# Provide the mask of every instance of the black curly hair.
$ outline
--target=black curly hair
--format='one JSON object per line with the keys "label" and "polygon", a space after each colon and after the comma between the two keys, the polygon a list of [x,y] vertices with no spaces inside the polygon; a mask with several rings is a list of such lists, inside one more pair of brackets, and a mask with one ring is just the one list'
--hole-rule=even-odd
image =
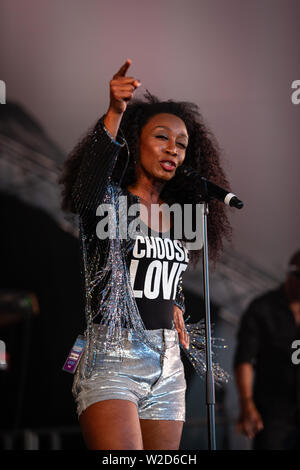
{"label": "black curly hair", "polygon": [[[130,152],[129,161],[126,168],[122,162],[127,162],[127,151],[126,146],[121,148],[118,160],[112,176],[118,182],[122,176],[121,186],[124,188],[134,184],[136,178],[135,163],[139,157],[139,140],[142,129],[152,116],[162,113],[172,114],[182,119],[186,126],[189,138],[184,164],[199,171],[201,175],[226,189],[230,190],[229,184],[220,163],[220,150],[215,138],[204,123],[203,118],[196,104],[189,102],[182,102],[170,100],[166,101],[161,101],[147,90],[144,99],[134,99],[128,104],[120,125],[121,132],[127,142]],[[231,237],[231,228],[224,204],[212,199],[209,203],[208,232],[209,256],[214,263],[222,252],[224,236],[228,241]],[[187,182],[186,177],[178,172],[171,180],[166,183],[160,195],[161,199],[169,204],[176,203],[182,204],[199,202],[199,187],[196,181],[192,179]],[[63,185],[62,198],[62,209],[69,212],[74,210],[71,198],[71,192],[84,152],[81,151],[90,135],[86,135],[77,145],[66,160],[63,173],[58,182]],[[191,262],[194,267],[201,257],[201,250],[191,250],[190,255]]]}

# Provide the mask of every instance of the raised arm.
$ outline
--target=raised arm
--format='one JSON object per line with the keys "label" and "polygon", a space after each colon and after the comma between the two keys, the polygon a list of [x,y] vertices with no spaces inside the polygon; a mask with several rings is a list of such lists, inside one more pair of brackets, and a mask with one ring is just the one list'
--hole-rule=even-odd
{"label": "raised arm", "polygon": [[121,147],[125,145],[125,141],[118,133],[120,124],[128,103],[132,99],[134,91],[141,84],[132,77],[125,77],[126,73],[131,62],[129,58],[116,74],[110,82],[110,103],[107,113],[99,120],[95,126],[77,145],[72,153],[79,163],[77,176],[72,189],[72,198],[76,212],[82,217],[83,221],[87,222],[90,218],[94,218],[97,208],[103,199],[107,185],[115,167]]}
{"label": "raised arm", "polygon": [[141,85],[140,81],[135,79],[132,77],[126,77],[127,70],[131,64],[131,60],[127,59],[125,63],[114,76],[110,83],[110,105],[104,119],[104,125],[111,134],[114,139],[116,138],[120,124],[128,103],[132,99],[135,89]]}

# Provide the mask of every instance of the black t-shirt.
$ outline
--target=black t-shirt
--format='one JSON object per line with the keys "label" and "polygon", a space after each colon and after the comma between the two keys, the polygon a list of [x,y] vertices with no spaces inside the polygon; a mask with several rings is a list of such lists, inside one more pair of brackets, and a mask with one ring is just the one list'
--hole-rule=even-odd
{"label": "black t-shirt", "polygon": [[300,327],[296,324],[282,285],[277,289],[267,293],[252,301],[242,318],[239,328],[237,345],[234,358],[234,366],[244,362],[251,362],[255,368],[254,397],[259,410],[265,415],[287,419],[297,411],[300,417],[300,365],[292,363],[292,355],[293,351],[292,342],[300,338]]}
{"label": "black t-shirt", "polygon": [[[160,233],[152,231],[147,237],[147,231],[143,230],[137,237],[131,254],[129,270],[132,288],[137,305],[146,329],[158,329],[162,328],[171,329],[172,327],[174,299],[175,299],[178,281],[186,269],[189,261],[188,255],[188,251],[183,245],[181,241],[174,239],[172,229],[168,232]],[[146,227],[142,223],[140,227]]]}

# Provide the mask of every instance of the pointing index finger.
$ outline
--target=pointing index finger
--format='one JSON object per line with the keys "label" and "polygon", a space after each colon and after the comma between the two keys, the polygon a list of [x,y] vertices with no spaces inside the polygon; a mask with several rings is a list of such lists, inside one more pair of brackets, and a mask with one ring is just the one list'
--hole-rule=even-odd
{"label": "pointing index finger", "polygon": [[115,77],[120,76],[125,76],[128,69],[131,64],[131,59],[127,59],[126,61],[115,75]]}

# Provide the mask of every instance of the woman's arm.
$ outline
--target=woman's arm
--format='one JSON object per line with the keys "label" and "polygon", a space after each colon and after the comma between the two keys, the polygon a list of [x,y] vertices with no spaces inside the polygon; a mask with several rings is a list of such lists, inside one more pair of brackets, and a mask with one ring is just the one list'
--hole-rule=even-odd
{"label": "woman's arm", "polygon": [[95,217],[97,208],[103,199],[107,185],[111,176],[118,158],[120,147],[126,143],[113,141],[109,135],[105,132],[104,123],[103,124],[104,116],[97,123],[93,130],[81,141],[76,152],[81,161],[76,179],[72,189],[72,198],[76,212],[80,215],[84,222]]}
{"label": "woman's arm", "polygon": [[181,344],[187,349],[189,348],[189,336],[185,328],[185,325],[183,317],[183,313],[181,309],[176,305],[174,303],[173,312],[173,318],[175,329],[177,330]]}
{"label": "woman's arm", "polygon": [[175,299],[173,304],[180,308],[183,314],[185,313],[185,299],[183,289],[182,281],[182,277],[181,275],[178,281]]}
{"label": "woman's arm", "polygon": [[182,276],[180,276],[177,286],[176,296],[174,301],[173,314],[173,319],[175,328],[179,335],[179,339],[182,345],[187,349],[189,348],[189,336],[185,328],[185,324],[183,316],[185,312],[185,301],[182,284]]}
{"label": "woman's arm", "polygon": [[110,104],[103,123],[114,139],[116,138],[123,115],[127,107],[128,102],[132,99],[134,91],[141,85],[140,81],[135,79],[132,77],[126,77],[127,71],[131,64],[131,60],[127,59],[125,63],[114,76],[110,83]]}
{"label": "woman's arm", "polygon": [[115,167],[121,147],[125,145],[125,140],[118,133],[123,114],[127,106],[127,102],[133,97],[133,91],[140,85],[134,78],[124,77],[131,61],[127,61],[114,76],[110,83],[110,103],[108,111],[97,123],[93,130],[89,132],[79,144],[75,148],[73,152],[77,157],[80,162],[76,179],[72,189],[72,197],[76,212],[80,215],[84,222],[88,222],[91,218],[95,219],[96,209],[103,199],[107,185]]}
{"label": "woman's arm", "polygon": [[104,123],[104,116],[97,123],[93,130],[86,135],[75,150],[75,154],[81,160],[76,179],[72,189],[72,198],[76,212],[80,215],[83,221],[87,222],[91,219],[95,218],[97,208],[103,199],[104,193],[115,166],[121,146],[126,143],[121,141],[120,143],[115,141],[105,132]]}

